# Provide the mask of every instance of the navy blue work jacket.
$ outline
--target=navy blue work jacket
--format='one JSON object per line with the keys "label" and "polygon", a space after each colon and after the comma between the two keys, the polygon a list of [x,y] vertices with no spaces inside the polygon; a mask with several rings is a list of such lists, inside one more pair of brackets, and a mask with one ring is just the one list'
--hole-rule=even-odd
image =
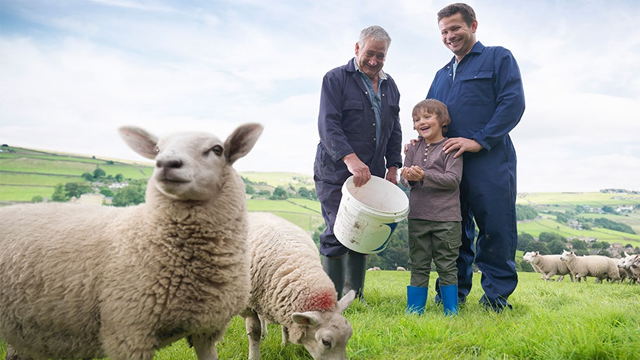
{"label": "navy blue work jacket", "polygon": [[387,73],[387,79],[382,82],[378,90],[381,97],[381,126],[379,146],[376,147],[376,123],[374,111],[368,92],[356,68],[354,58],[345,65],[331,70],[323,77],[318,122],[320,140],[317,149],[314,166],[314,174],[317,180],[340,185],[351,175],[342,159],[346,155],[354,153],[369,167],[372,174],[384,178],[388,167],[394,166],[402,167],[401,151],[402,139],[399,117],[399,102],[400,94],[394,81]]}
{"label": "navy blue work jacket", "polygon": [[525,100],[520,71],[516,61],[510,51],[502,47],[486,47],[478,41],[458,65],[454,80],[453,73],[453,65],[455,57],[444,67],[437,72],[429,90],[427,98],[433,98],[441,101],[447,105],[451,120],[446,136],[450,138],[461,137],[475,140],[487,150],[491,148],[508,139],[509,132],[519,123],[525,108]]}

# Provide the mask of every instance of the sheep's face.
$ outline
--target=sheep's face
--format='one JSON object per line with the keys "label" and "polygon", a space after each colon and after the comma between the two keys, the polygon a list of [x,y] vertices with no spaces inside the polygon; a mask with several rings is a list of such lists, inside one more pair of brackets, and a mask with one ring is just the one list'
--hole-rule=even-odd
{"label": "sheep's face", "polygon": [[221,186],[222,179],[227,168],[227,162],[224,152],[224,143],[215,136],[204,133],[177,133],[161,139],[157,144],[156,166],[154,171],[153,178],[156,188],[165,195],[171,198],[179,200],[208,200],[216,196]]}
{"label": "sheep's face", "polygon": [[536,253],[534,252],[528,252],[523,255],[523,260],[528,261],[526,262],[531,262]]}
{"label": "sheep's face", "polygon": [[311,311],[303,313],[294,313],[292,319],[295,323],[307,327],[304,335],[299,341],[309,352],[315,360],[346,360],[346,349],[347,343],[352,335],[352,327],[342,313],[355,299],[355,292],[352,290],[338,301],[335,311]]}
{"label": "sheep's face", "polygon": [[574,258],[577,256],[572,252],[571,252],[564,250],[561,256],[560,255],[560,260],[565,261],[566,261],[572,258]]}
{"label": "sheep's face", "polygon": [[[200,132],[180,133],[171,134],[161,139],[141,128],[126,126],[119,128],[120,135],[129,147],[145,158],[156,160],[156,168],[147,189],[148,192],[156,190],[171,199],[185,201],[207,201],[216,197],[224,189],[229,175],[233,171],[231,165],[238,159],[244,156],[250,151],[261,134],[263,129],[262,125],[255,123],[248,123],[240,126],[223,142],[212,134]],[[244,193],[244,189],[240,189],[239,193]]]}

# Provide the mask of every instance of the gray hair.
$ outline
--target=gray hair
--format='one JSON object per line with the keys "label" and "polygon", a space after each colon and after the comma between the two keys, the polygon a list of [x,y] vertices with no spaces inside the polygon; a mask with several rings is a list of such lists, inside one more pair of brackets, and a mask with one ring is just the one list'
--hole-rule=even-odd
{"label": "gray hair", "polygon": [[387,49],[391,43],[391,39],[388,33],[381,26],[373,25],[366,28],[361,31],[358,43],[361,48],[365,45],[365,42],[370,36],[372,40],[386,41]]}

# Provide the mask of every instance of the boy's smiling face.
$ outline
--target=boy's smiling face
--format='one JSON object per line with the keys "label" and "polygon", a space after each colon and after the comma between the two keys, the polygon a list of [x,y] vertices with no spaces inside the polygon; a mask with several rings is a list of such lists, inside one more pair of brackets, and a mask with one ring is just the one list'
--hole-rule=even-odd
{"label": "boy's smiling face", "polygon": [[414,128],[422,138],[424,138],[427,143],[435,143],[440,141],[444,139],[442,128],[439,120],[436,115],[432,115],[425,110],[421,109],[413,116],[413,120]]}

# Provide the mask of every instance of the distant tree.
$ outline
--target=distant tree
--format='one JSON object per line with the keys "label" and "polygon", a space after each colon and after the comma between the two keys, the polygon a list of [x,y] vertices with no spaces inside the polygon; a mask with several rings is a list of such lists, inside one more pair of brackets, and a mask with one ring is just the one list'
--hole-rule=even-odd
{"label": "distant tree", "polygon": [[531,264],[526,261],[522,260],[518,259],[520,260],[516,260],[516,269],[517,271],[526,272],[535,272]]}
{"label": "distant tree", "polygon": [[146,183],[142,181],[137,180],[131,182],[128,186],[121,189],[114,195],[112,202],[112,206],[122,207],[130,205],[136,205],[144,202],[145,200]]}
{"label": "distant tree", "polygon": [[539,235],[539,240],[545,242],[545,243],[549,243],[554,240],[558,240],[566,243],[566,239],[558,234],[554,233],[546,232],[541,232]]}
{"label": "distant tree", "polygon": [[51,200],[55,202],[65,202],[69,200],[68,196],[66,194],[65,189],[65,185],[61,184],[59,184],[55,186],[54,191],[52,195]]}
{"label": "distant tree", "polygon": [[558,212],[557,214],[556,212],[556,221],[561,223],[566,224],[568,222],[569,218],[564,214]]}
{"label": "distant tree", "polygon": [[300,187],[297,192],[298,196],[303,197],[301,198],[311,199],[311,194],[309,190],[305,187]]}
{"label": "distant tree", "polygon": [[39,203],[44,201],[42,200],[44,200],[42,196],[38,195],[37,195],[33,197],[32,196],[31,202],[34,203]]}
{"label": "distant tree", "polygon": [[565,243],[559,240],[554,240],[547,244],[549,251],[553,254],[560,254],[565,250],[567,249]]}
{"label": "distant tree", "polygon": [[612,214],[616,214],[616,212],[614,208],[606,205],[602,207],[602,211],[606,213]]}
{"label": "distant tree", "polygon": [[103,169],[99,168],[98,168],[94,170],[93,175],[94,179],[99,179],[105,176],[106,174],[106,173]]}
{"label": "distant tree", "polygon": [[74,183],[69,183],[65,184],[65,191],[67,198],[73,198],[71,197],[80,198],[81,194],[89,193],[93,192],[92,187],[89,185],[85,183],[81,183],[73,182]]}
{"label": "distant tree", "polygon": [[375,265],[369,265],[369,260],[367,267],[375,266],[379,266],[384,269],[394,269],[398,266],[402,266],[406,268],[408,265],[409,256],[408,241],[408,220],[405,219],[399,223],[389,239],[389,242],[386,248],[378,254],[381,260],[381,264]]}
{"label": "distant tree", "polygon": [[600,227],[612,230],[632,234],[636,234],[634,230],[630,226],[626,224],[612,221],[606,218],[598,218],[593,221],[595,225]]}
{"label": "distant tree", "polygon": [[575,239],[571,241],[571,243],[573,250],[587,250],[587,246],[585,241],[577,239]]}
{"label": "distant tree", "polygon": [[525,252],[529,252],[534,251],[532,252],[538,251],[540,254],[545,255],[551,254],[551,253],[548,247],[544,242],[540,241],[531,241],[527,246],[525,250]]}
{"label": "distant tree", "polygon": [[527,220],[532,220],[534,219],[538,216],[538,212],[532,207],[533,206],[516,204],[516,216],[518,221]]}
{"label": "distant tree", "polygon": [[116,174],[115,179],[118,182],[122,182],[124,180],[124,176],[121,174]]}
{"label": "distant tree", "polygon": [[88,172],[86,172],[82,174],[81,177],[85,179],[85,180],[90,182],[94,180],[93,174]]}
{"label": "distant tree", "polygon": [[523,233],[518,234],[517,243],[517,250],[524,251],[529,243],[532,241],[535,241],[533,236],[527,233],[521,232]]}
{"label": "distant tree", "polygon": [[611,257],[611,256],[610,252],[606,249],[600,249],[597,255],[605,256],[610,257]]}
{"label": "distant tree", "polygon": [[110,189],[107,187],[104,187],[100,188],[100,194],[104,195],[106,197],[112,197],[114,196],[114,192]]}
{"label": "distant tree", "polygon": [[282,187],[283,186],[279,186],[274,190],[273,194],[270,199],[275,200],[284,200],[288,198],[288,194],[287,190]]}
{"label": "distant tree", "polygon": [[245,184],[245,193],[249,195],[251,195],[255,193],[255,191],[254,187],[249,184]]}

